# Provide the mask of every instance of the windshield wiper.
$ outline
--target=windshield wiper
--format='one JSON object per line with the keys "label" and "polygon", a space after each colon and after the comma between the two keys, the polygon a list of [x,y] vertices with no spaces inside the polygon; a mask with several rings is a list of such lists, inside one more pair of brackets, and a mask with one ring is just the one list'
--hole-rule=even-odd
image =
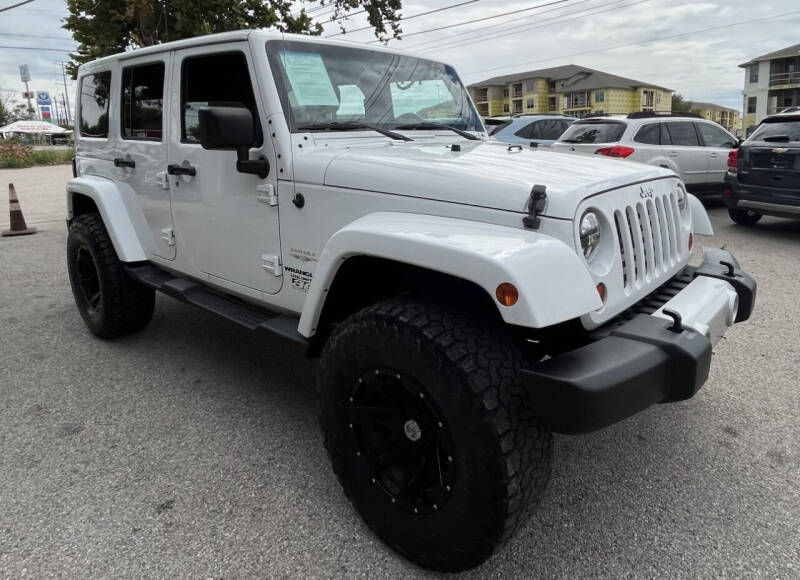
{"label": "windshield wiper", "polygon": [[787,135],[773,135],[775,136],[770,136],[763,138],[763,141],[768,142],[788,142],[792,139]]}
{"label": "windshield wiper", "polygon": [[423,122],[412,124],[406,124],[395,127],[400,130],[429,129],[440,128],[450,130],[467,139],[472,140],[480,140],[480,138],[467,132],[442,123],[430,121]]}
{"label": "windshield wiper", "polygon": [[330,122],[326,123],[320,123],[301,125],[296,128],[300,130],[307,130],[311,131],[318,130],[341,130],[341,131],[366,129],[374,131],[395,140],[414,141],[411,138],[395,132],[377,127],[373,125],[357,122],[347,122],[343,123],[337,122]]}

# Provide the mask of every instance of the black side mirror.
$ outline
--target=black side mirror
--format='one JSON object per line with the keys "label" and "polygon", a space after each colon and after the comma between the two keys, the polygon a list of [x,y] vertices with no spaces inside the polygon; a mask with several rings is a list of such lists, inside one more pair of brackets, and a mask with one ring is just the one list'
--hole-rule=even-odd
{"label": "black side mirror", "polygon": [[249,149],[255,144],[255,137],[253,116],[249,110],[243,107],[229,106],[210,106],[200,108],[198,112],[200,140],[202,148],[210,150],[235,150],[237,154],[237,172],[255,174],[263,178],[267,177],[270,168],[267,160],[263,158],[254,160],[249,160]]}

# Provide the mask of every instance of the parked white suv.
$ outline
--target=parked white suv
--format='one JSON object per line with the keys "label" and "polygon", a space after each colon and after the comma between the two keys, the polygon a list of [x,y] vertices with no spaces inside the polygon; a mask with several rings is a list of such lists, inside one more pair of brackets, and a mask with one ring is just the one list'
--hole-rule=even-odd
{"label": "parked white suv", "polygon": [[641,112],[627,115],[612,115],[586,118],[571,125],[552,147],[562,151],[602,155],[650,164],[670,169],[680,175],[691,193],[722,193],[725,182],[728,154],[739,145],[739,139],[716,123],[690,113],[677,113],[669,114]]}
{"label": "parked white suv", "polygon": [[[451,66],[386,49],[264,31],[241,31],[168,43],[97,60],[80,67],[75,176],[67,185],[68,224],[67,265],[77,308],[91,332],[109,339],[144,329],[153,315],[155,290],[218,314],[252,331],[293,340],[319,361],[317,373],[325,444],[344,491],[371,528],[392,547],[422,565],[439,570],[461,570],[481,563],[523,524],[542,495],[550,473],[553,432],[578,433],[602,428],[656,403],[688,399],[706,382],[713,346],[731,324],[750,317],[756,286],[728,251],[707,249],[701,266],[688,266],[695,234],[711,234],[708,215],[673,172],[656,167],[536,150],[489,140],[469,95]],[[265,364],[282,353],[274,346],[265,352]]]}

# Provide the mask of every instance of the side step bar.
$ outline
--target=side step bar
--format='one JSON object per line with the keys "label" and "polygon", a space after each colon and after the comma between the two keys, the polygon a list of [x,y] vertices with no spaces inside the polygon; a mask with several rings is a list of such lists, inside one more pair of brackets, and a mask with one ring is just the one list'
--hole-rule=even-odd
{"label": "side step bar", "polygon": [[297,331],[299,317],[276,313],[213,290],[196,281],[174,276],[149,264],[126,265],[128,275],[140,282],[183,302],[197,306],[254,331],[277,335],[308,347],[308,340]]}

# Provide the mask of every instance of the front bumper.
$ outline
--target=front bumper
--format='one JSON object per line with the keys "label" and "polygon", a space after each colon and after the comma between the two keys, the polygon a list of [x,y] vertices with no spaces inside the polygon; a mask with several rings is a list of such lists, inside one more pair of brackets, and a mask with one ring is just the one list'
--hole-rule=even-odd
{"label": "front bumper", "polygon": [[650,314],[635,314],[612,323],[595,333],[597,340],[587,345],[541,362],[522,373],[533,402],[536,418],[544,426],[554,432],[576,434],[597,430],[626,418],[656,403],[672,402],[691,398],[708,378],[712,347],[731,323],[747,320],[752,312],[756,293],[756,281],[742,270],[733,255],[724,250],[705,248],[703,263],[698,267],[687,266],[676,278],[686,282],[681,291],[668,292],[672,297]]}

